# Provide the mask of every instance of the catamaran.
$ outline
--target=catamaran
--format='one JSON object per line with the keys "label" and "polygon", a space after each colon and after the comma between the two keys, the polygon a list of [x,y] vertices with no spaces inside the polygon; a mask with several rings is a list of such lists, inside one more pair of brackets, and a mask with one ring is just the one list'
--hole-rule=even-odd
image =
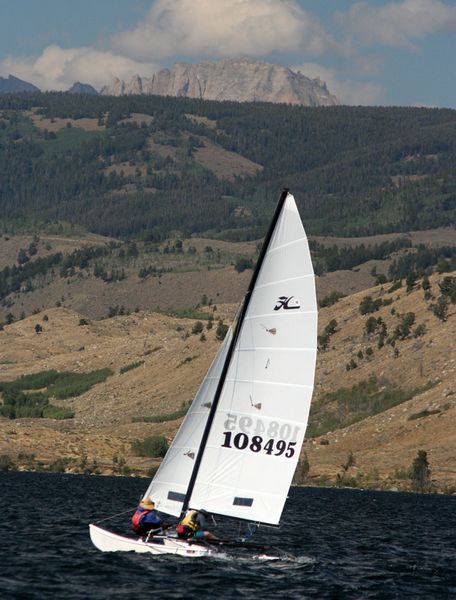
{"label": "catamaran", "polygon": [[[180,518],[188,509],[201,510],[259,525],[278,525],[298,461],[306,429],[313,390],[317,347],[317,307],[314,275],[307,238],[294,198],[288,191],[284,190],[279,200],[248,289],[235,322],[229,330],[211,366],[198,391],[180,428],[146,492],[160,512]],[[217,551],[212,545],[179,539],[166,533],[147,538],[123,536],[91,523],[90,532],[92,542],[101,551],[131,551],[155,554],[174,554],[193,557],[210,555]]]}

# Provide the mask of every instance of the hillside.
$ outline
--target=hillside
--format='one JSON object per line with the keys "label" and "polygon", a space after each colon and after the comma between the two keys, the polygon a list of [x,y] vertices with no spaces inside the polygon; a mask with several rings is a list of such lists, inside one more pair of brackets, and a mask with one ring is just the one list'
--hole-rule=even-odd
{"label": "hillside", "polygon": [[[36,234],[0,235],[0,326],[19,320],[46,309],[61,306],[76,311],[86,318],[95,319],[142,310],[153,311],[193,310],[201,304],[236,303],[241,302],[262,242],[232,242],[198,237],[166,239],[160,242],[136,241],[123,241],[77,230],[67,224],[47,224]],[[456,231],[450,228],[400,234],[387,234],[362,238],[311,237],[310,242],[316,274],[317,295],[322,306],[326,306],[342,295],[352,294],[370,287],[377,281],[404,278],[411,272],[430,272],[439,266],[445,271],[456,267]]]}
{"label": "hillside", "polygon": [[453,167],[456,157],[456,111],[444,109],[341,107],[306,107],[260,103],[215,102],[194,99],[136,95],[116,97],[64,94],[30,94],[0,95],[0,230],[7,233],[33,224],[67,222],[92,232],[113,237],[159,240],[175,234],[214,237],[237,241],[261,239],[282,187],[288,186],[296,196],[308,233],[316,235],[360,236],[452,226],[456,216],[456,181]]}
{"label": "hillside", "polygon": [[[242,299],[262,242],[232,242],[194,237],[187,239],[166,239],[161,242],[129,242],[78,231],[67,225],[67,233],[55,233],[62,227],[50,225],[36,234],[0,235],[0,327],[45,309],[60,306],[74,310],[84,317],[94,319],[142,310],[192,310],[200,304],[237,303]],[[310,243],[317,276],[317,295],[323,306],[334,296],[346,295],[368,288],[380,278],[404,277],[415,268],[419,271],[435,268],[441,260],[447,261],[450,269],[456,258],[456,231],[450,228],[410,233],[406,236],[392,234],[360,238],[311,238]]]}
{"label": "hillside", "polygon": [[[456,323],[455,306],[450,303],[446,321],[439,320],[428,308],[437,302],[443,277],[452,278],[456,273],[432,276],[426,300],[419,280],[408,293],[404,286],[388,292],[389,286],[378,286],[342,299],[333,306],[320,310],[320,336],[333,318],[337,322],[326,351],[319,351],[315,393],[309,431],[317,434],[303,446],[310,464],[310,482],[314,484],[332,484],[351,451],[356,464],[348,469],[351,485],[382,487],[404,487],[404,474],[420,448],[428,451],[434,485],[441,489],[455,489],[454,450],[456,439],[456,372],[452,352]],[[157,433],[172,438],[181,420],[173,417],[161,423],[131,422],[134,417],[167,414],[180,409],[192,398],[218,346],[214,328],[205,330],[205,341],[191,332],[196,319],[183,319],[145,312],[81,324],[79,315],[68,309],[55,308],[7,326],[0,333],[0,380],[12,380],[24,374],[52,369],[83,372],[108,367],[114,372],[108,379],[73,399],[52,401],[75,411],[74,419],[0,419],[0,454],[8,454],[14,463],[24,466],[48,465],[65,458],[68,470],[92,468],[107,472],[116,471],[119,456],[136,472],[145,472],[155,461],[133,456],[131,442]],[[366,321],[371,317],[382,320],[388,330],[379,348],[380,329],[366,333]],[[236,307],[219,305],[216,310],[207,306],[204,311],[228,322]],[[360,314],[360,305],[366,296],[383,301],[372,313]],[[411,312],[415,315],[409,331],[397,329]],[[341,395],[340,387],[348,388],[357,383],[358,393]],[[365,387],[374,374],[377,384]],[[43,331],[36,334],[35,325],[40,323]]]}

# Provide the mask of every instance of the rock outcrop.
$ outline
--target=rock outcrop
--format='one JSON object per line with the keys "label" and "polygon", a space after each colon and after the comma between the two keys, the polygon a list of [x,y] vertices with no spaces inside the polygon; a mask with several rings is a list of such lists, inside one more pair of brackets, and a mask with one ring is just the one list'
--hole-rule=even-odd
{"label": "rock outcrop", "polygon": [[32,84],[15,77],[10,74],[8,78],[0,77],[0,93],[5,93],[28,92],[38,92],[41,90]]}
{"label": "rock outcrop", "polygon": [[94,87],[89,84],[82,83],[78,81],[71,86],[67,93],[78,94],[98,95],[97,91]]}
{"label": "rock outcrop", "polygon": [[199,64],[177,63],[170,69],[163,69],[149,78],[135,75],[127,83],[116,78],[110,85],[103,87],[100,94],[116,96],[134,94],[146,94],[176,96],[220,101],[227,100],[242,102],[262,101],[267,102],[295,104],[310,106],[324,106],[340,104],[337,98],[328,91],[326,84],[319,79],[311,79],[300,73],[279,65],[245,59],[228,59],[214,62],[210,61]]}

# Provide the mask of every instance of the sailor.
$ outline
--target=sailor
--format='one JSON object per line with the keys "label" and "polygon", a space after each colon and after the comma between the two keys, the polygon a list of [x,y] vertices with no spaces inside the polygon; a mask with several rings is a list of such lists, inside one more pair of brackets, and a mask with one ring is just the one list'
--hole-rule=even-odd
{"label": "sailor", "polygon": [[206,518],[209,516],[207,512],[203,510],[191,510],[193,509],[187,511],[186,515],[181,521],[176,528],[177,533],[179,538],[184,539],[210,539],[214,540],[219,539],[207,530]]}
{"label": "sailor", "polygon": [[163,521],[155,509],[155,503],[148,497],[143,497],[132,518],[132,528],[138,535],[145,535],[151,531],[157,531],[163,527]]}

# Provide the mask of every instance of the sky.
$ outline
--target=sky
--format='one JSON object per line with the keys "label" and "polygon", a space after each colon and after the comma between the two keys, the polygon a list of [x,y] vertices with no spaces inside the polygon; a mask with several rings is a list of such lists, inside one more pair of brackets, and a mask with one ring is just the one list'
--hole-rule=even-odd
{"label": "sky", "polygon": [[245,57],[277,63],[300,71],[308,77],[320,77],[345,105],[392,105],[456,107],[456,0],[196,0],[46,0],[0,0],[0,76],[7,77],[10,73],[43,89],[66,90],[77,80],[99,89],[116,77],[127,79],[134,74],[147,76],[178,61],[196,63],[205,60]]}

